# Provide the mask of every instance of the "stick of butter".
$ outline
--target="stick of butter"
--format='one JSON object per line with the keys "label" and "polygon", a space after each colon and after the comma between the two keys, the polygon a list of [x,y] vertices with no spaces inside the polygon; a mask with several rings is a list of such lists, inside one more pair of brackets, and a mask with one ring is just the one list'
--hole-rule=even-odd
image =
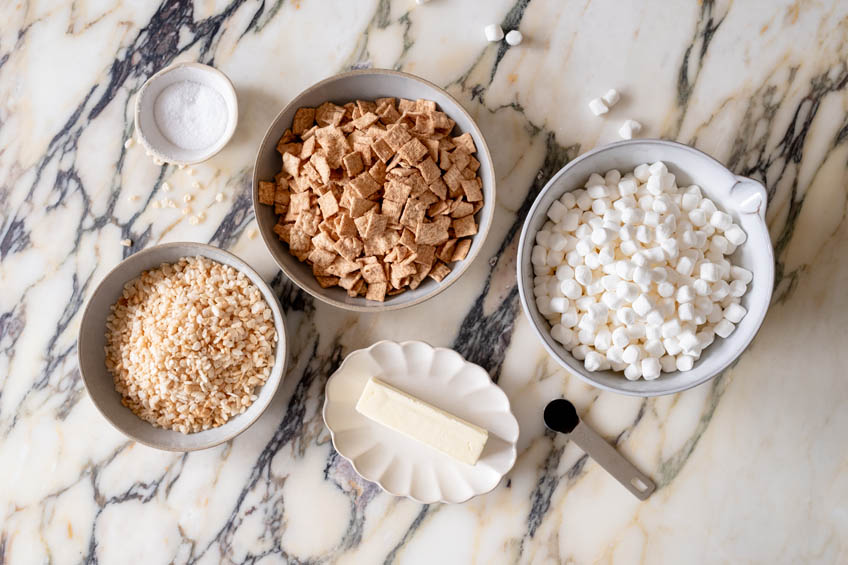
{"label": "stick of butter", "polygon": [[442,410],[372,377],[367,383],[356,405],[356,410],[364,416],[378,423],[438,450],[462,462],[472,465],[476,463],[488,439],[488,434],[486,430]]}

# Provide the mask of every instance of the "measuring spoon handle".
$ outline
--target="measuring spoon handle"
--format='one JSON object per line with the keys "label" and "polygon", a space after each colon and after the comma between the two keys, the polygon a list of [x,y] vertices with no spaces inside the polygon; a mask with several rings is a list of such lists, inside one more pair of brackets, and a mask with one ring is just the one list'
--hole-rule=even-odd
{"label": "measuring spoon handle", "polygon": [[650,496],[656,488],[654,482],[646,475],[640,471],[626,459],[614,448],[596,432],[592,428],[580,421],[569,435],[572,440],[603,468],[640,500],[644,500]]}

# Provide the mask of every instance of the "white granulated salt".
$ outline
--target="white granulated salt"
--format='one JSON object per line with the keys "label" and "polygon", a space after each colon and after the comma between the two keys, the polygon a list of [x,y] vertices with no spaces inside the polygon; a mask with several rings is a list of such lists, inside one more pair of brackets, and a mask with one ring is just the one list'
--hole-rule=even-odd
{"label": "white granulated salt", "polygon": [[156,99],[154,105],[154,119],[162,135],[169,141],[182,149],[191,150],[203,149],[213,144],[223,135],[228,119],[227,107],[222,96],[212,88],[197,82],[187,80],[174,83],[163,89]]}

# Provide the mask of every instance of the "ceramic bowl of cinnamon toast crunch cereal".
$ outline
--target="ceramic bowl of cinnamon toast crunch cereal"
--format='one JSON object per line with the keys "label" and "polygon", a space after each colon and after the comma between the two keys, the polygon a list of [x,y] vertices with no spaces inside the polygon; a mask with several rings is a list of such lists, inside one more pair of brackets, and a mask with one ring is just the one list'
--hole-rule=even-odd
{"label": "ceramic bowl of cinnamon toast crunch cereal", "polygon": [[492,221],[495,197],[495,176],[489,152],[478,126],[460,104],[442,89],[413,75],[389,70],[357,70],[326,78],[295,97],[278,115],[266,133],[257,154],[253,179],[253,204],[260,232],[273,258],[285,274],[308,293],[329,304],[355,311],[383,311],[413,306],[441,292],[462,275],[481,248]]}

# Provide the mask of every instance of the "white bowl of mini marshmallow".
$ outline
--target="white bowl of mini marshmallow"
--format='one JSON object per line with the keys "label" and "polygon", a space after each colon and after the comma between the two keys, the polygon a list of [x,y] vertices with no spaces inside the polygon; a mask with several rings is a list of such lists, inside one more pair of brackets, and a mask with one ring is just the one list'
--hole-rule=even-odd
{"label": "white bowl of mini marshmallow", "polygon": [[238,120],[238,108],[236,92],[230,80],[220,71],[210,66],[192,62],[185,62],[172,65],[158,72],[148,79],[140,90],[136,99],[134,118],[135,128],[141,142],[155,161],[184,165],[196,164],[209,159],[223,149],[234,133]]}
{"label": "white bowl of mini marshmallow", "polygon": [[518,280],[522,307],[548,352],[565,368],[594,386],[630,395],[651,396],[675,393],[696,386],[718,375],[740,356],[760,328],[770,302],[774,277],[773,252],[765,220],[766,188],[752,179],[736,176],[719,162],[690,146],[662,140],[634,140],[610,144],[586,153],[565,166],[549,181],[532,206],[523,228],[518,251]]}

